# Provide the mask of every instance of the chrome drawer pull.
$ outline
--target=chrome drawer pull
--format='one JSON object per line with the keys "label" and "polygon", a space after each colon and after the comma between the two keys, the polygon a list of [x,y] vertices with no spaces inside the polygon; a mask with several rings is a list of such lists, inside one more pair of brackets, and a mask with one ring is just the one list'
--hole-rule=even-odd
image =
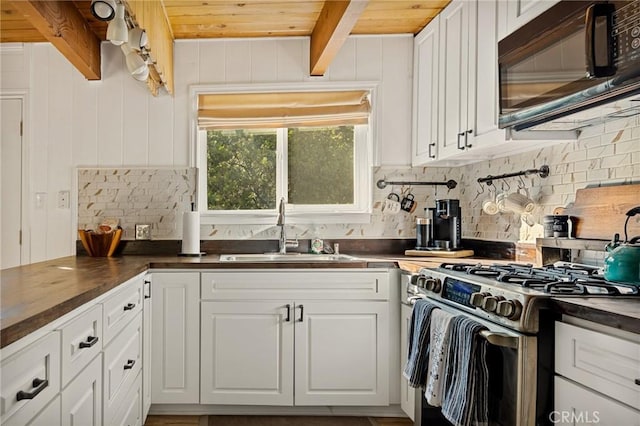
{"label": "chrome drawer pull", "polygon": [[79,348],[88,348],[93,346],[98,342],[99,338],[98,336],[88,336],[86,342],[82,342],[79,344]]}
{"label": "chrome drawer pull", "polygon": [[132,303],[128,303],[128,304],[124,306],[124,309],[125,311],[134,309],[136,305],[137,304]]}
{"label": "chrome drawer pull", "polygon": [[35,389],[31,392],[19,391],[16,396],[16,398],[18,401],[26,399],[33,399],[42,391],[47,387],[49,383],[48,380],[36,378],[32,380],[32,385]]}
{"label": "chrome drawer pull", "polygon": [[124,368],[125,370],[132,369],[135,364],[135,360],[129,360],[128,359],[127,364],[124,365]]}

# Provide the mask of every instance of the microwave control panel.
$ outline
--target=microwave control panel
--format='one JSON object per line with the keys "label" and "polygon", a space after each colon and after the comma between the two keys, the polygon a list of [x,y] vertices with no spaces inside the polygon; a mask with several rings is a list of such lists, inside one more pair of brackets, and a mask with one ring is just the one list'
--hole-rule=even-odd
{"label": "microwave control panel", "polygon": [[630,2],[626,2],[616,9],[614,13],[612,40],[613,38],[614,48],[615,62],[619,64],[640,59],[640,0],[635,0]]}

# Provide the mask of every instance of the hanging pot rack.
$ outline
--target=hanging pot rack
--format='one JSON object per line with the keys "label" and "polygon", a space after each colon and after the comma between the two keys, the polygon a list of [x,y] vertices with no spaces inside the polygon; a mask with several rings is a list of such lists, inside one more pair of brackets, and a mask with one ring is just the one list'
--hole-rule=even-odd
{"label": "hanging pot rack", "polygon": [[513,177],[524,176],[528,176],[537,174],[542,178],[548,178],[550,169],[548,165],[544,165],[537,169],[530,169],[511,173],[503,174],[495,176],[489,175],[485,177],[476,179],[478,183],[485,183],[488,185],[493,185],[493,180],[504,179]]}
{"label": "hanging pot rack", "polygon": [[383,189],[388,185],[407,185],[411,186],[426,185],[433,185],[435,186],[440,185],[447,186],[448,189],[453,189],[457,186],[457,182],[455,180],[451,180],[439,182],[434,182],[412,181],[387,181],[384,179],[379,179],[376,184],[378,188]]}

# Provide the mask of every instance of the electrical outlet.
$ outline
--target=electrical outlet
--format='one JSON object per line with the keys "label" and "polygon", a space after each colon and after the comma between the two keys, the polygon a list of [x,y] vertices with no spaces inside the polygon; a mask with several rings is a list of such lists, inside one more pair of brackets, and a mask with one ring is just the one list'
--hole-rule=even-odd
{"label": "electrical outlet", "polygon": [[151,236],[151,226],[148,224],[136,224],[135,227],[135,239],[138,240],[149,240]]}
{"label": "electrical outlet", "polygon": [[59,209],[69,209],[70,207],[70,191],[59,191],[58,194],[58,202],[57,204]]}

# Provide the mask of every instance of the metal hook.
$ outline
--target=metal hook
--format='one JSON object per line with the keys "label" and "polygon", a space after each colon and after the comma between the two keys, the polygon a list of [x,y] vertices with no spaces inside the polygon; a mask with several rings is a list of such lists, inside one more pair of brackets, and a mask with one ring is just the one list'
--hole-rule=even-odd
{"label": "metal hook", "polygon": [[526,187],[526,185],[522,177],[523,176],[519,176],[519,180],[518,189],[525,189]]}

